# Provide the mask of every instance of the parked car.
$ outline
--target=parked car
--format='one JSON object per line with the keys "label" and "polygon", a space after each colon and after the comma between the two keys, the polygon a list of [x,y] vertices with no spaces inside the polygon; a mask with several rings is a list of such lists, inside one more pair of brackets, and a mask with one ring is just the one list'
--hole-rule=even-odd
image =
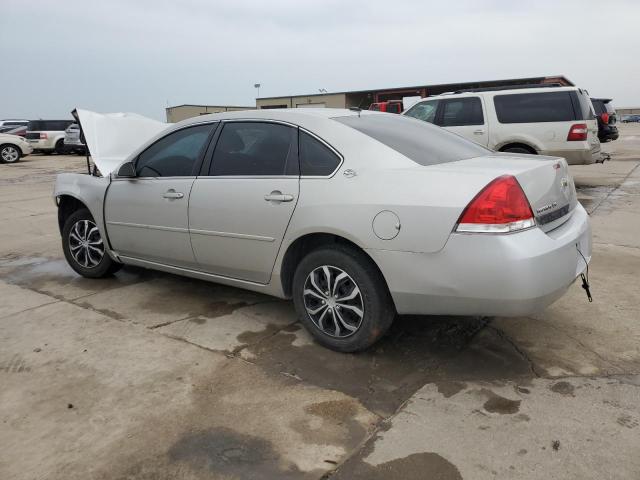
{"label": "parked car", "polygon": [[29,122],[29,120],[10,119],[8,120],[0,120],[0,127],[6,127],[10,126],[12,127],[27,126]]}
{"label": "parked car", "polygon": [[612,99],[591,98],[598,124],[598,137],[601,143],[603,143],[615,140],[619,138],[619,133],[616,125],[617,121],[617,117],[616,112],[611,103]]}
{"label": "parked car", "polygon": [[33,148],[35,152],[40,152],[46,154],[56,153],[61,154],[65,153],[64,141],[65,131],[67,127],[73,123],[73,120],[35,120],[29,122],[27,129],[26,138]]}
{"label": "parked car", "polygon": [[403,104],[402,100],[390,100],[388,101],[372,103],[369,107],[369,110],[374,111],[378,111],[383,112],[400,114],[403,110]]}
{"label": "parked car", "polygon": [[81,133],[79,125],[76,123],[72,123],[65,131],[64,142],[64,146],[66,151],[71,152],[78,154],[86,154],[86,146],[81,138]]}
{"label": "parked car", "polygon": [[623,117],[622,117],[621,121],[624,123],[629,123],[640,122],[640,115],[637,115],[633,114],[631,115],[627,115]]}
{"label": "parked car", "polygon": [[549,155],[563,157],[570,164],[591,164],[601,159],[601,149],[597,134],[598,129],[590,99],[586,91],[576,87],[548,87],[538,86],[534,88],[503,89],[495,88],[471,90],[458,93],[429,97],[410,108],[404,114],[445,128],[493,150],[514,153]]}
{"label": "parked car", "polygon": [[25,137],[27,129],[27,127],[23,125],[23,126],[10,125],[6,125],[4,126],[0,126],[0,133],[15,135],[23,137]]}
{"label": "parked car", "polygon": [[32,152],[32,147],[23,137],[15,135],[0,133],[0,163],[15,163],[19,161],[21,157],[28,155]]}
{"label": "parked car", "polygon": [[[565,159],[498,154],[445,130],[408,117],[375,112],[334,109],[296,109],[221,113],[189,119],[166,128],[102,177],[79,174],[58,174],[55,190],[62,244],[67,261],[78,274],[92,278],[105,277],[126,264],[161,270],[292,299],[300,319],[318,342],[332,349],[348,352],[366,349],[382,336],[397,314],[528,315],[558,299],[586,267],[592,253],[589,217],[578,201]],[[82,123],[89,147],[99,169],[108,165],[91,143],[102,135]],[[121,140],[113,127],[99,142],[106,151]]]}

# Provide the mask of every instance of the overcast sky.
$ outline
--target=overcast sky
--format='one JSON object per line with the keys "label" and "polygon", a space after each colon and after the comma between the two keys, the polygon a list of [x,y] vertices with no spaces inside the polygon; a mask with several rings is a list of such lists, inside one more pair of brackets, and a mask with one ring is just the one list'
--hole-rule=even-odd
{"label": "overcast sky", "polygon": [[27,3],[14,0],[4,0],[0,9],[0,118],[66,118],[74,106],[102,112],[129,111],[164,120],[164,107],[183,103],[255,105],[255,83],[261,83],[260,96],[317,93],[319,88],[336,91],[563,74],[595,96],[613,97],[616,106],[640,106],[640,0],[479,0],[425,1],[332,0],[318,1],[290,0],[169,1],[155,0],[64,0]]}

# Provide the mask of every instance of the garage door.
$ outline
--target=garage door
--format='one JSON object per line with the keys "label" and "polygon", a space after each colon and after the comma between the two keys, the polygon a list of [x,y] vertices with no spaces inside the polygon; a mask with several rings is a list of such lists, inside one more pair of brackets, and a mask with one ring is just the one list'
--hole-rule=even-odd
{"label": "garage door", "polygon": [[296,108],[325,108],[327,104],[323,103],[302,103],[300,104],[296,104]]}

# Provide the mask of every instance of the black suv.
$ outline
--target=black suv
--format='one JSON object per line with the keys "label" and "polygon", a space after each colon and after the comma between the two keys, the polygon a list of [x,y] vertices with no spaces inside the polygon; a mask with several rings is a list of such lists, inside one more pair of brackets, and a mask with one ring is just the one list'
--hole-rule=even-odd
{"label": "black suv", "polygon": [[598,136],[601,143],[617,140],[619,136],[617,125],[616,127],[617,118],[616,113],[611,103],[612,99],[603,99],[591,98],[592,103],[596,114],[598,125]]}

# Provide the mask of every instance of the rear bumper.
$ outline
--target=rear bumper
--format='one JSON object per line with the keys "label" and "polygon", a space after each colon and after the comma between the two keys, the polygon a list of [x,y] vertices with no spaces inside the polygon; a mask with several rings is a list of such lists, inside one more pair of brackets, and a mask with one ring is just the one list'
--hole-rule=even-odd
{"label": "rear bumper", "polygon": [[585,262],[576,249],[577,244],[588,262],[591,256],[591,231],[588,215],[579,203],[570,219],[558,228],[546,233],[538,228],[508,235],[452,234],[444,248],[436,253],[414,253],[383,250],[368,250],[386,279],[398,313],[412,314],[515,316],[528,315],[543,309],[559,298],[586,267]]}
{"label": "rear bumper", "polygon": [[600,145],[596,147],[590,146],[585,142],[587,148],[571,150],[560,150],[540,152],[541,154],[565,158],[569,165],[575,165],[592,164],[599,160],[601,155]]}

